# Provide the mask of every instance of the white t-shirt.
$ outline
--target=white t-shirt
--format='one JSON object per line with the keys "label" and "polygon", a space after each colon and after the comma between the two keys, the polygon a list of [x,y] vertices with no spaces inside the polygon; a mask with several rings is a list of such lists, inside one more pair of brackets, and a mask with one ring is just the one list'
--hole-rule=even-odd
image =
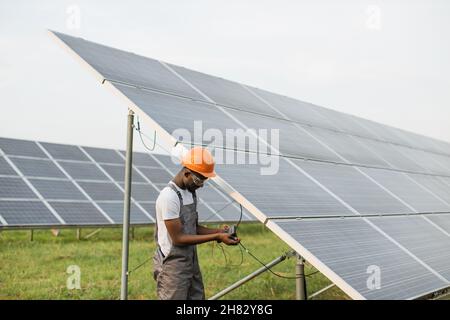
{"label": "white t-shirt", "polygon": [[[168,220],[172,219],[179,218],[180,208],[180,201],[177,194],[173,189],[168,186],[166,186],[160,193],[156,201],[156,210],[158,230],[158,243],[164,255],[166,256],[169,254],[172,244],[170,236],[165,225],[164,220]],[[170,181],[170,184],[174,185],[181,194],[183,201],[183,205],[188,205],[193,203],[193,198],[192,193],[187,190],[188,189],[184,190],[178,187],[174,182]]]}

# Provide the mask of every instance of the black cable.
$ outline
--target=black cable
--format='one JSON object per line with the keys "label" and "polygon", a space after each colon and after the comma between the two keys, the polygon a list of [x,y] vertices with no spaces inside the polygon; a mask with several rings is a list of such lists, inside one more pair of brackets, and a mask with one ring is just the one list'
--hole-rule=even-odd
{"label": "black cable", "polygon": [[237,229],[241,222],[242,221],[243,213],[242,205],[240,204],[239,203],[240,209],[240,217],[238,222],[236,226],[236,230]]}
{"label": "black cable", "polygon": [[141,267],[153,258],[151,257],[147,259],[136,267],[131,270],[128,271],[128,275],[133,272],[140,268]]}
{"label": "black cable", "polygon": [[[283,276],[274,272],[265,264],[249,251],[242,243],[243,242],[239,242],[239,245],[242,246],[247,253],[263,266],[271,273],[276,276],[285,279],[297,279],[301,278],[301,276],[297,277],[291,277]],[[309,274],[304,275],[305,279],[307,277],[309,277],[319,272],[320,271],[316,271]]]}
{"label": "black cable", "polygon": [[146,149],[150,151],[154,151],[156,144],[156,130],[154,131],[153,146],[154,147],[149,148],[144,141],[142,135],[143,135],[141,131],[140,126],[139,118],[137,115],[137,127],[135,127],[136,131],[139,133],[139,137],[140,137],[142,143]]}

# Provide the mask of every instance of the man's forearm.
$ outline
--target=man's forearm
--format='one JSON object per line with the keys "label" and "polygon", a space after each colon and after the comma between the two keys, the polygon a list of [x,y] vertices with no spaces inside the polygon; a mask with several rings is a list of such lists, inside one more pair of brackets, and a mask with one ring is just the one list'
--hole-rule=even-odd
{"label": "man's forearm", "polygon": [[197,234],[200,235],[206,235],[219,233],[223,233],[223,230],[221,229],[217,229],[209,228],[199,225],[197,225]]}
{"label": "man's forearm", "polygon": [[219,240],[219,236],[218,238],[219,233],[212,233],[208,234],[204,234],[200,235],[200,234],[195,235],[187,234],[183,234],[177,237],[177,239],[173,239],[175,244],[180,245],[194,245],[203,243],[211,241],[215,241]]}

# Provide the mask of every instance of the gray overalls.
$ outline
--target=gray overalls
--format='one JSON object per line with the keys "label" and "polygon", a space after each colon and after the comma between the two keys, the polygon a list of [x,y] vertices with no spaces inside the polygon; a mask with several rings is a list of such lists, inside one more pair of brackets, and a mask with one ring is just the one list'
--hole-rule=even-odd
{"label": "gray overalls", "polygon": [[[165,258],[158,244],[158,239],[157,222],[156,224],[155,237],[157,249],[153,259],[154,263],[154,278],[157,282],[157,295],[159,300],[198,300],[205,299],[203,282],[198,261],[196,245],[174,245],[173,243],[169,253]],[[197,212],[197,198],[195,192],[193,194],[193,203],[189,205],[184,205],[181,194],[174,185],[170,184],[168,186],[177,193],[180,203],[180,218],[182,225],[183,232],[186,234],[197,234],[198,213]]]}

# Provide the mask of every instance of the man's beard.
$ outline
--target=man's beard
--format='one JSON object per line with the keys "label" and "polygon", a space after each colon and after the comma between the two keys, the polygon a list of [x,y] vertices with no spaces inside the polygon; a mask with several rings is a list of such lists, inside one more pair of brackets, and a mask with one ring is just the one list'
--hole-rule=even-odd
{"label": "man's beard", "polygon": [[189,184],[187,187],[188,191],[192,193],[199,188],[199,187],[192,183],[193,184]]}

